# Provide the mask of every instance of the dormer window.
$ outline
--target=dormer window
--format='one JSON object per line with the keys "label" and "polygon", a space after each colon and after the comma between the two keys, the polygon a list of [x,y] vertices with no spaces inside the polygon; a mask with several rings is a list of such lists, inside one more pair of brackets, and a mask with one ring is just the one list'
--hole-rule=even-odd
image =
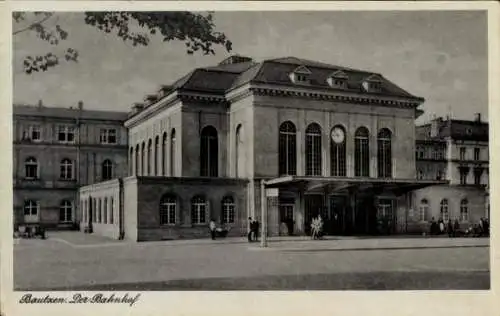
{"label": "dormer window", "polygon": [[150,105],[156,101],[157,101],[158,97],[156,94],[149,94],[151,95],[147,95],[145,99],[145,103],[148,105]]}
{"label": "dormer window", "polygon": [[347,88],[347,83],[348,77],[346,73],[340,70],[338,70],[330,75],[327,79],[327,82],[331,88],[343,89]]}
{"label": "dormer window", "polygon": [[297,68],[289,75],[292,82],[298,84],[302,84],[309,83],[312,72],[304,66],[301,66]]}
{"label": "dormer window", "polygon": [[365,91],[370,92],[381,92],[382,88],[382,79],[377,75],[371,75],[363,81],[362,85]]}

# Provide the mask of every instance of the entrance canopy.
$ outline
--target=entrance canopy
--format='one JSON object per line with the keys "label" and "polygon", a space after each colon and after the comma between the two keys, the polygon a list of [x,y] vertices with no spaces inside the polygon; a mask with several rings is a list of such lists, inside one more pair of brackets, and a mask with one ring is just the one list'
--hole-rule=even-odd
{"label": "entrance canopy", "polygon": [[449,181],[431,180],[403,179],[372,178],[350,177],[315,177],[293,176],[285,176],[265,181],[266,188],[298,189],[305,192],[313,191],[322,189],[326,189],[331,193],[346,191],[354,191],[360,193],[379,192],[390,191],[399,196],[411,191],[424,188],[429,186],[449,184]]}

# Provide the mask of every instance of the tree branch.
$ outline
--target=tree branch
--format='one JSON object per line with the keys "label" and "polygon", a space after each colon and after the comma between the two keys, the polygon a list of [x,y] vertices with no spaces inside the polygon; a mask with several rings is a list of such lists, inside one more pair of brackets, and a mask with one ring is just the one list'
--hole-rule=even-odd
{"label": "tree branch", "polygon": [[34,26],[39,25],[40,25],[52,17],[53,17],[53,13],[51,13],[44,18],[39,21],[33,23],[26,27],[19,30],[13,32],[13,35],[15,35],[28,30],[32,29]]}

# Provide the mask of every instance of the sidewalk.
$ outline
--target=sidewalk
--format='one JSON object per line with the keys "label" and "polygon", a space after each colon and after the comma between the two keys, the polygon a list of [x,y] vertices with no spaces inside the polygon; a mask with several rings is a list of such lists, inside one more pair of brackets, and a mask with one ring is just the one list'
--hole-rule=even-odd
{"label": "sidewalk", "polygon": [[[377,236],[373,237],[361,236],[326,236],[321,240],[313,240],[308,236],[290,236],[268,237],[268,249],[273,249],[287,251],[312,251],[335,250],[371,250],[394,249],[441,248],[470,247],[487,247],[491,244],[489,238],[464,238],[430,237],[396,235],[398,236]],[[48,240],[58,240],[73,246],[126,245],[173,246],[198,245],[246,244],[252,250],[262,249],[259,242],[248,243],[247,237],[236,237],[224,238],[213,240],[209,238],[203,239],[186,239],[163,241],[154,241],[137,243],[129,241],[121,241],[95,235],[84,234],[77,232],[51,232],[48,236]]]}

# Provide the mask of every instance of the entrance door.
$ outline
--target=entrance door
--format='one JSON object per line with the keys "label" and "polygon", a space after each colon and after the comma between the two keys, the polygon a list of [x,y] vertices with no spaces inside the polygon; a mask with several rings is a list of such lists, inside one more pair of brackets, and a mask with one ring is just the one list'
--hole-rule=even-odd
{"label": "entrance door", "polygon": [[394,230],[395,224],[393,206],[393,200],[389,199],[379,199],[377,207],[377,213],[378,229],[379,233],[384,234],[391,234]]}
{"label": "entrance door", "polygon": [[377,210],[376,210],[373,197],[359,197],[356,203],[356,230],[355,228],[356,233],[364,235],[368,234],[372,234],[376,232],[377,222]]}
{"label": "entrance door", "polygon": [[311,231],[311,223],[313,218],[318,216],[318,215],[323,213],[324,205],[324,196],[319,194],[312,194],[308,195],[305,195],[305,206],[304,231],[309,235]]}
{"label": "entrance door", "polygon": [[346,220],[348,220],[346,215],[346,203],[347,199],[343,196],[338,196],[330,195],[329,200],[331,216],[331,230],[330,234],[335,235],[345,235],[347,232],[347,225]]}
{"label": "entrance door", "polygon": [[284,233],[281,228],[284,224],[286,226],[286,230],[288,234],[289,235],[293,235],[294,222],[294,218],[293,213],[294,215],[295,199],[293,198],[280,198],[279,203],[279,216],[280,230],[280,234]]}

